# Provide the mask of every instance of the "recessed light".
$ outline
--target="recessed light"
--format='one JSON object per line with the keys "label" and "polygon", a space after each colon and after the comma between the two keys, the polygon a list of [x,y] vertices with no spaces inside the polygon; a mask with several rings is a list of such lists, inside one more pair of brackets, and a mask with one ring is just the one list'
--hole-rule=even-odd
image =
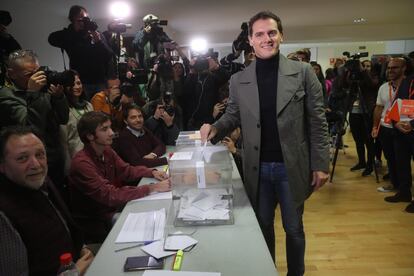
{"label": "recessed light", "polygon": [[363,23],[365,23],[367,20],[364,18],[357,18],[353,20],[353,22],[358,24]]}

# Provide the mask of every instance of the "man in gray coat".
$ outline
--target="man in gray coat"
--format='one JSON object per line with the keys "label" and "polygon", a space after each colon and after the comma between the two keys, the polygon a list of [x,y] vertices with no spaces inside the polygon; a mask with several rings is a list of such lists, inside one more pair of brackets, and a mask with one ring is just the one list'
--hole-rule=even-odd
{"label": "man in gray coat", "polygon": [[206,124],[201,127],[201,140],[219,140],[233,129],[241,125],[243,138],[245,187],[256,214],[269,249],[274,259],[275,255],[274,217],[276,205],[280,203],[283,225],[286,235],[288,275],[304,275],[304,263],[305,239],[302,220],[304,202],[312,192],[322,186],[328,180],[329,160],[329,148],[327,126],[323,105],[322,88],[310,65],[303,63],[289,60],[279,53],[279,46],[283,39],[283,31],[280,18],[270,12],[260,12],[251,18],[249,24],[249,40],[257,59],[243,71],[232,76],[230,86],[230,96],[225,114],[213,125]]}

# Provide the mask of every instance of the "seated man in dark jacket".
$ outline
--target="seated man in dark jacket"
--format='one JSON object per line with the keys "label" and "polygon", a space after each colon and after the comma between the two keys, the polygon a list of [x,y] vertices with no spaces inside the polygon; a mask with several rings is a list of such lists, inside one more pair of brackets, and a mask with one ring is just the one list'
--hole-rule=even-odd
{"label": "seated man in dark jacket", "polygon": [[[64,253],[71,253],[76,264],[81,273],[84,273],[93,259],[93,255],[89,249],[83,247],[83,239],[79,230],[73,221],[67,208],[53,184],[47,177],[48,168],[45,148],[42,141],[27,127],[14,126],[3,129],[0,135],[0,212],[4,213],[20,236],[26,248],[28,263],[29,275],[56,275],[59,268],[59,257]],[[14,245],[0,243],[0,252],[6,252],[13,249]],[[1,267],[4,262],[0,259],[0,271],[4,271],[5,267]],[[0,258],[7,258],[6,254],[1,254]],[[12,255],[16,256],[16,252],[7,252]]]}
{"label": "seated man in dark jacket", "polygon": [[75,5],[71,7],[68,18],[72,22],[68,27],[62,30],[54,32],[50,34],[48,40],[51,45],[62,49],[66,51],[69,57],[70,63],[70,69],[76,70],[79,74],[84,87],[84,90],[88,100],[97,92],[105,89],[105,82],[108,76],[109,72],[113,72],[113,68],[108,68],[111,64],[110,60],[114,55],[112,50],[108,45],[104,36],[97,31],[98,25],[89,19],[87,10],[83,7]]}
{"label": "seated man in dark jacket", "polygon": [[165,153],[166,149],[165,145],[156,137],[155,137],[151,131],[144,127],[144,116],[141,108],[135,105],[129,105],[124,111],[124,120],[126,127],[119,133],[118,144],[120,157],[125,161],[133,165],[144,165],[148,167],[154,167],[167,164],[167,159],[164,157],[160,157]]}

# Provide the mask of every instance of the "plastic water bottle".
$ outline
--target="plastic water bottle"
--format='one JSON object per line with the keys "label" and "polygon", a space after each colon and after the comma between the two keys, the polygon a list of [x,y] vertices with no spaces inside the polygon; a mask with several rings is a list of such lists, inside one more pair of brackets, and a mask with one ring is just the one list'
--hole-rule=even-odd
{"label": "plastic water bottle", "polygon": [[60,268],[57,275],[60,276],[78,276],[80,275],[78,270],[74,262],[73,261],[71,253],[65,253],[60,256]]}

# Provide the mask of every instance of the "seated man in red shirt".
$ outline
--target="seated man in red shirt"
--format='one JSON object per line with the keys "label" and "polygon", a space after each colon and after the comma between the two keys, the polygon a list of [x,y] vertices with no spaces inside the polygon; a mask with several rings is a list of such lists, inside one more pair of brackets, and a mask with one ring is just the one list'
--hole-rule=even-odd
{"label": "seated man in red shirt", "polygon": [[158,157],[165,153],[166,147],[151,131],[144,127],[144,119],[142,109],[135,105],[129,105],[124,110],[124,120],[126,127],[120,132],[118,140],[118,153],[123,160],[133,165],[144,165],[148,167],[153,167],[167,164],[167,159],[164,157]]}
{"label": "seated man in red shirt", "polygon": [[[84,148],[73,157],[69,175],[69,186],[74,217],[85,232],[85,238],[90,242],[103,242],[111,227],[111,222],[115,213],[119,212],[128,201],[146,196],[153,192],[162,192],[169,191],[171,187],[170,181],[165,173],[142,166],[132,166],[122,160],[111,148],[113,133],[110,120],[104,113],[93,111],[83,115],[77,126],[80,138],[84,144]],[[152,177],[162,181],[155,184],[145,185],[139,187],[126,185],[126,182],[130,182],[143,177]]]}

